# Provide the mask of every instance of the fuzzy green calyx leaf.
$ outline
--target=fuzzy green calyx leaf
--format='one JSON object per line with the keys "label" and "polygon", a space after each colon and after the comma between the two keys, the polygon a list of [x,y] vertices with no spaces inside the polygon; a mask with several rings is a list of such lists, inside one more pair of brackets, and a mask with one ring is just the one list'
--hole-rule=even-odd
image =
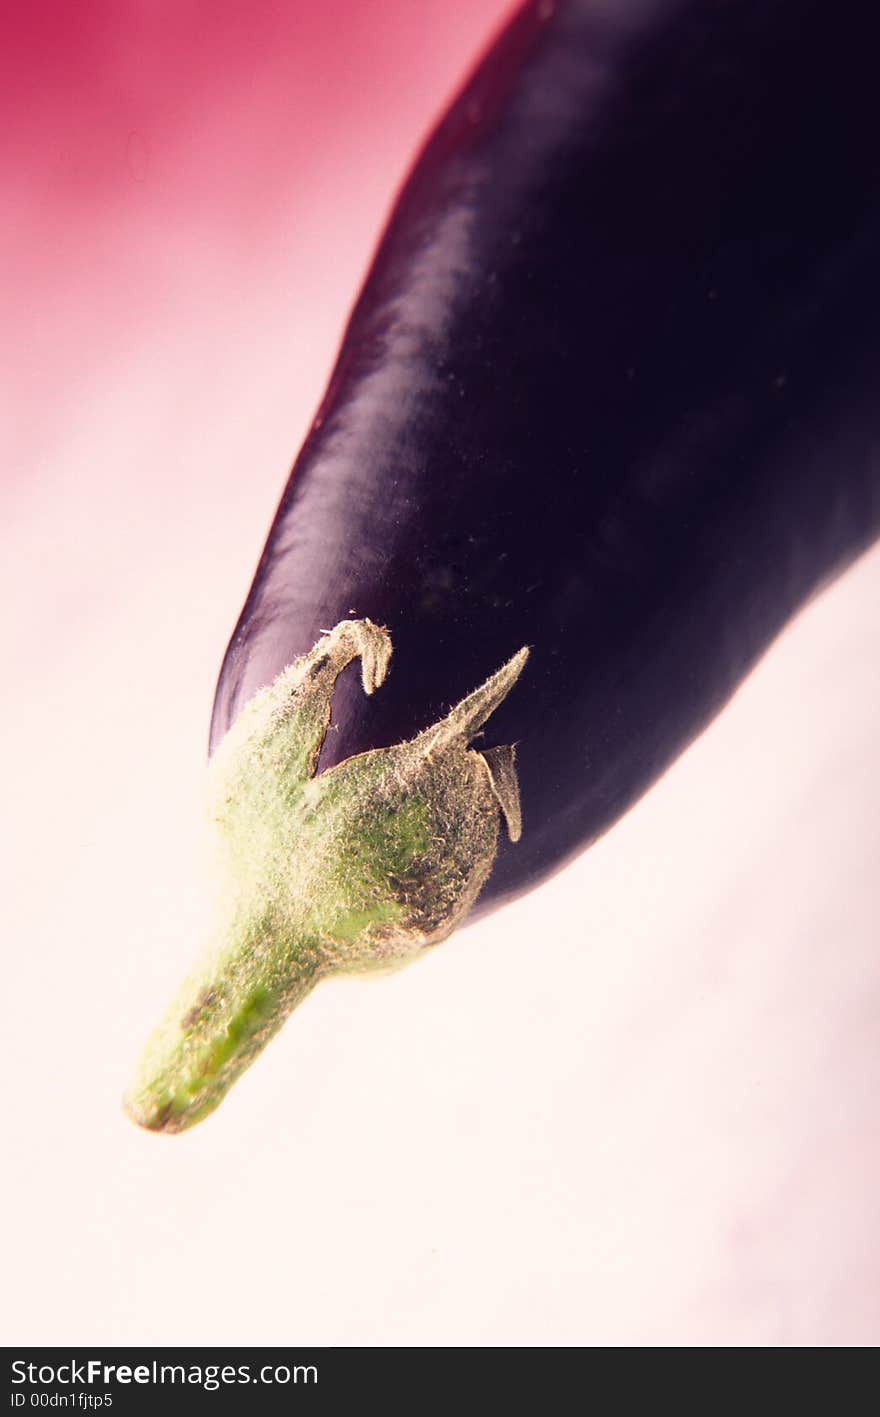
{"label": "fuzzy green calyx leaf", "polygon": [[330,700],[337,677],[351,660],[360,658],[364,692],[371,694],[384,680],[393,647],[387,630],[367,620],[344,620],[250,700],[214,754],[208,769],[208,805],[218,877],[215,933],[209,948],[146,1049],[124,1105],[136,1123],[156,1131],[179,1132],[208,1114],[307,993],[327,974],[393,967],[448,936],[472,905],[493,866],[502,814],[512,841],[521,834],[520,807],[512,746],[477,751],[468,744],[513,686],[528,657],[524,648],[439,722],[406,743],[357,755],[316,776],[314,771],[330,718]]}

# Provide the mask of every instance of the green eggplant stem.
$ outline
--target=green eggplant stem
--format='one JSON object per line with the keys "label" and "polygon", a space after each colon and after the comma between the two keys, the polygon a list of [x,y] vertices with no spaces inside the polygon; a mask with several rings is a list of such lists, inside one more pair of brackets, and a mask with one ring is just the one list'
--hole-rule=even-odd
{"label": "green eggplant stem", "polygon": [[502,815],[512,841],[521,835],[520,809],[513,746],[476,750],[468,745],[515,684],[529,653],[524,647],[444,718],[407,743],[359,754],[316,776],[315,769],[330,719],[330,701],[337,677],[352,660],[360,658],[363,690],[369,695],[382,685],[393,649],[388,631],[366,619],[343,621],[246,704],[209,763],[207,802],[217,884],[212,937],[199,963],[145,1049],[124,1104],[133,1121],[151,1130],[175,1134],[207,1116],[319,979],[333,973],[355,973],[401,965],[450,934],[473,904],[493,865]]}

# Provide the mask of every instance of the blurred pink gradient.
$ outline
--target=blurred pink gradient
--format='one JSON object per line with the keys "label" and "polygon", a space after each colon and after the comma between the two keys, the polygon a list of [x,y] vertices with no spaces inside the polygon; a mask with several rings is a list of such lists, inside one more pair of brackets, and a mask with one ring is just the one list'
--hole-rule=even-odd
{"label": "blurred pink gradient", "polygon": [[797,620],[718,722],[610,836],[548,886],[454,939],[414,970],[375,985],[329,985],[311,999],[211,1122],[172,1142],[137,1133],[117,1104],[138,1048],[198,946],[200,792],[214,679],[290,464],[309,422],[393,194],[433,118],[510,7],[490,0],[222,4],[92,0],[6,8],[0,56],[0,389],[5,795],[3,923],[9,1007],[4,1194],[9,1275],[3,1328],[7,1343],[852,1344],[880,1338],[878,832],[880,557],[876,551]]}

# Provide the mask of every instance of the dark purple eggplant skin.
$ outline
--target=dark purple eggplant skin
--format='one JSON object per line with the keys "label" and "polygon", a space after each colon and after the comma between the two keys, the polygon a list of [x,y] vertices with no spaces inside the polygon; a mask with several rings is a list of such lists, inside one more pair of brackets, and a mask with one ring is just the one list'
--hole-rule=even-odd
{"label": "dark purple eggplant skin", "polygon": [[388,625],[396,648],[390,677],[371,700],[349,670],[339,682],[320,766],[415,735],[527,643],[533,652],[521,681],[492,719],[486,743],[517,742],[524,824],[521,842],[503,846],[479,904],[484,909],[530,887],[609,828],[716,714],[789,618],[880,532],[880,100],[871,4],[805,0],[575,0],[520,8],[434,131],[401,192],[348,325],[328,390],[287,485],[218,681],[211,743],[216,744],[246,700],[336,622],[355,613]]}

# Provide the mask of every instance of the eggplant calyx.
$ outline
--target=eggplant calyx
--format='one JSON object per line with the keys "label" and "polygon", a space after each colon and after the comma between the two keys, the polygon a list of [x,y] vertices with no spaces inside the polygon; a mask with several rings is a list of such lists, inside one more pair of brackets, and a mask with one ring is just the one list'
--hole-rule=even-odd
{"label": "eggplant calyx", "polygon": [[332,688],[342,668],[359,656],[365,693],[372,693],[385,679],[392,648],[388,630],[367,620],[343,621],[249,701],[217,749],[208,769],[208,817],[212,828],[216,879],[215,927],[210,947],[150,1042],[124,1104],[135,1122],[151,1130],[179,1132],[208,1114],[315,984],[331,972],[353,973],[398,966],[449,935],[473,904],[493,865],[502,814],[512,841],[520,836],[521,820],[513,747],[473,749],[469,742],[512,688],[528,657],[524,648],[441,720],[408,742],[359,754],[316,776],[315,767],[329,722]]}

